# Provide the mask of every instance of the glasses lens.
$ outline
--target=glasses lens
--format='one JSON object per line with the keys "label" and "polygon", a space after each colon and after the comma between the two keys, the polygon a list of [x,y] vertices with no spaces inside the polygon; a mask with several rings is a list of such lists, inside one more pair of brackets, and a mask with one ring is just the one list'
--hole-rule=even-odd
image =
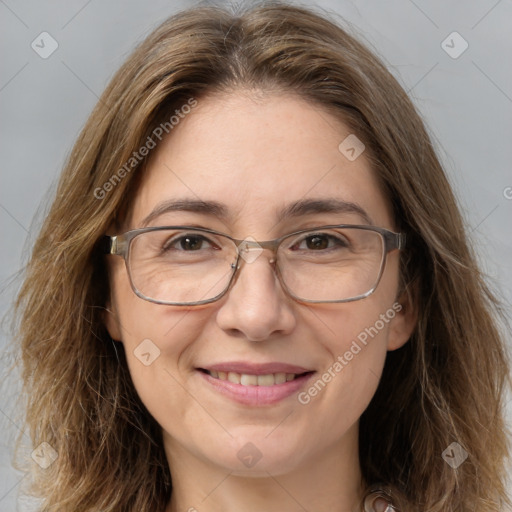
{"label": "glasses lens", "polygon": [[300,299],[312,301],[337,301],[351,299],[363,296],[372,291],[378,283],[384,258],[384,239],[378,232],[359,228],[338,228],[312,231],[285,239],[281,245],[278,259],[280,272],[284,283],[291,294]]}
{"label": "glasses lens", "polygon": [[127,263],[133,286],[143,298],[166,303],[192,303],[212,299],[224,292],[228,286],[234,271],[233,266],[237,258],[236,246],[231,240],[225,237],[201,231],[189,230],[167,229],[141,233],[132,239]]}

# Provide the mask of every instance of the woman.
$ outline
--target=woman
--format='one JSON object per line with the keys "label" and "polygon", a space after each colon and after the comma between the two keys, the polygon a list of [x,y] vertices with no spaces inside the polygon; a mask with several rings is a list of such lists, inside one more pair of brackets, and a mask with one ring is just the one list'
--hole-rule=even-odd
{"label": "woman", "polygon": [[306,9],[270,3],[234,16],[219,8],[191,9],[167,20],[137,48],[110,83],[79,138],[62,176],[55,200],[38,239],[18,301],[28,424],[42,464],[36,465],[34,491],[44,499],[41,510],[106,511],[313,511],[400,510],[407,511],[502,510],[508,502],[504,486],[507,445],[502,409],[509,365],[496,320],[498,306],[477,268],[455,200],[421,120],[403,90],[376,57],[342,29]]}

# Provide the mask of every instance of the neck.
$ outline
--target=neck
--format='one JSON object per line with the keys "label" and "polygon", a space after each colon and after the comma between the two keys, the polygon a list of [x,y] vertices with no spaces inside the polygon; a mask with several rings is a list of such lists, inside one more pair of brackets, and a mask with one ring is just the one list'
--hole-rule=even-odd
{"label": "neck", "polygon": [[168,439],[165,443],[167,456],[171,470],[173,489],[172,497],[166,512],[254,512],[283,512],[303,512],[308,509],[317,512],[359,512],[363,491],[357,444],[358,427],[357,423],[336,445],[327,447],[321,452],[317,452],[286,472],[280,472],[278,467],[256,470],[258,463],[250,472],[243,474],[217,465],[213,462],[197,458],[182,446]]}

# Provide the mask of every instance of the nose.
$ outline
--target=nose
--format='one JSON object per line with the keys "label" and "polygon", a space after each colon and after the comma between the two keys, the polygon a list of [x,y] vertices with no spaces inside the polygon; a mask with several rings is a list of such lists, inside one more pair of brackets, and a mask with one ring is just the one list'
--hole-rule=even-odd
{"label": "nose", "polygon": [[241,334],[250,341],[264,341],[277,334],[282,335],[288,334],[294,329],[296,322],[292,300],[284,291],[274,268],[273,261],[269,251],[264,251],[253,260],[240,258],[237,272],[234,282],[226,294],[221,300],[217,315],[217,323],[220,328],[232,334]]}

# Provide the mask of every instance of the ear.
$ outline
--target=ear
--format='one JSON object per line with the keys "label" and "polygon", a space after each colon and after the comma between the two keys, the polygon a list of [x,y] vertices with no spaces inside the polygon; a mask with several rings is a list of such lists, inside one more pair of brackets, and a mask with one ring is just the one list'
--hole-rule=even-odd
{"label": "ear", "polygon": [[122,341],[120,324],[119,323],[118,316],[115,308],[109,300],[103,313],[103,319],[108,332],[112,339],[116,341]]}
{"label": "ear", "polygon": [[394,318],[390,322],[387,348],[389,352],[402,347],[410,338],[417,324],[418,314],[417,287],[414,283],[410,288],[405,290],[398,298],[392,308],[396,313]]}

